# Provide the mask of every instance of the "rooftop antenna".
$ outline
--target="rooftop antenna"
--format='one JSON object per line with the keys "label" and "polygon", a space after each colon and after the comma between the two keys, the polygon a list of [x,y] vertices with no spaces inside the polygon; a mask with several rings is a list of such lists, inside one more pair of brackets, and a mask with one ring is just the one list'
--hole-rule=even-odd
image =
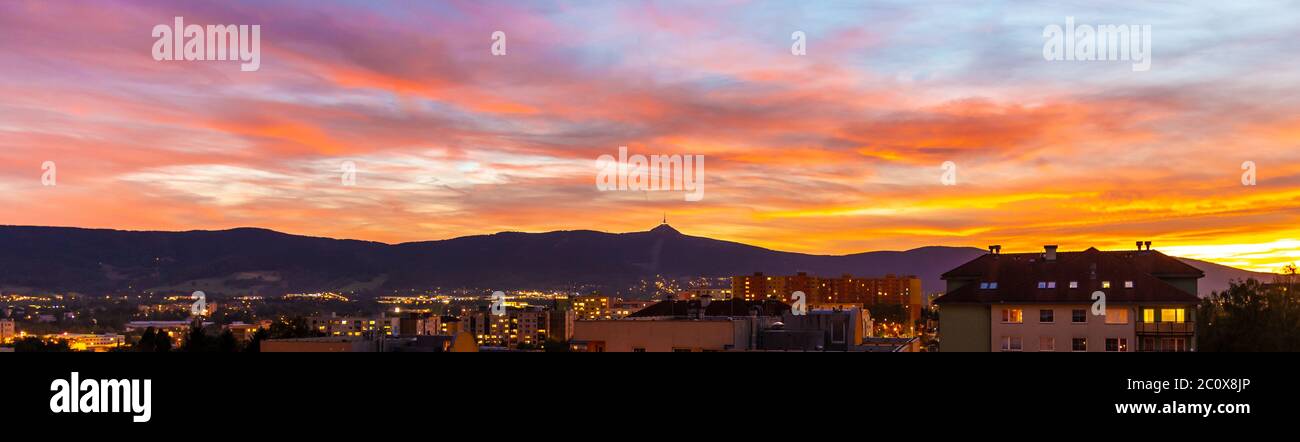
{"label": "rooftop antenna", "polygon": [[662,224],[667,225],[668,223],[667,224],[666,211],[663,216],[663,219]]}

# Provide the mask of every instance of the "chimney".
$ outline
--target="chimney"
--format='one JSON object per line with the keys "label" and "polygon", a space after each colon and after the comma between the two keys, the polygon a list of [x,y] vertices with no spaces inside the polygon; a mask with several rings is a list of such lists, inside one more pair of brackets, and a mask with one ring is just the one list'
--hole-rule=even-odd
{"label": "chimney", "polygon": [[1144,241],[1144,245],[1146,250],[1150,250],[1152,242],[1150,241]]}
{"label": "chimney", "polygon": [[1057,251],[1058,245],[1045,245],[1045,259],[1048,261],[1055,261],[1057,257]]}
{"label": "chimney", "polygon": [[1139,250],[1139,251],[1143,249],[1143,242],[1141,241],[1137,241],[1135,242],[1137,250]]}
{"label": "chimney", "polygon": [[990,253],[995,255],[1000,254],[1001,246],[999,245],[990,245],[988,248],[990,252]]}

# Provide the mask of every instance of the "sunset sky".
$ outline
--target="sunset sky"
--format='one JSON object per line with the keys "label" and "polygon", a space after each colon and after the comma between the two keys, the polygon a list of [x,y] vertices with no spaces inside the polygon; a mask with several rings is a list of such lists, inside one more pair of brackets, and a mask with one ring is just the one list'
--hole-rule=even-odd
{"label": "sunset sky", "polygon": [[[1039,250],[1043,244],[1060,244],[1062,250],[1132,248],[1135,240],[1152,240],[1156,250],[1267,272],[1300,258],[1300,16],[1300,11],[1281,2],[1197,2],[1198,6],[1087,1],[1040,7],[1023,2],[952,2],[949,7],[898,2],[366,1],[3,1],[0,10],[0,224],[155,230],[220,229],[251,226],[309,235],[400,242],[499,232],[568,230],[639,231],[655,227],[663,213],[682,232],[797,252],[833,254],[939,245],[983,247],[1000,243],[1006,252]],[[595,158],[617,153],[619,145],[641,154],[704,154],[705,198],[689,203],[680,192],[598,192]],[[261,24],[261,69],[242,73],[236,61],[154,61],[152,29],[178,16],[193,24]],[[1043,56],[1043,27],[1064,24],[1068,15],[1081,24],[1151,25],[1153,54],[1150,71],[1135,72],[1128,61],[1046,61]],[[491,55],[491,33],[507,34],[507,56]],[[807,56],[790,54],[794,31],[807,34]],[[1245,160],[1258,165],[1257,186],[1240,183]],[[957,186],[940,184],[945,160],[957,164]],[[44,161],[57,165],[57,186],[41,185]],[[356,186],[341,185],[343,162],[357,164]]]}

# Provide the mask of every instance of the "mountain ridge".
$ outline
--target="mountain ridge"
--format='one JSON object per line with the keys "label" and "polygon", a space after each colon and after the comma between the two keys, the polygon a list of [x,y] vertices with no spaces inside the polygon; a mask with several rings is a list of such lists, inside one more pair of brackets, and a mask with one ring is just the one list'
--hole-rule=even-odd
{"label": "mountain ridge", "polygon": [[[205,290],[218,295],[226,292],[267,294],[315,291],[355,291],[375,293],[436,288],[605,290],[614,293],[658,275],[670,278],[735,276],[762,272],[768,274],[791,274],[801,271],[820,276],[882,276],[888,274],[920,276],[926,294],[944,291],[940,274],[987,252],[973,247],[926,246],[905,250],[870,251],[843,255],[820,255],[780,251],[742,243],[684,234],[666,223],[648,231],[615,233],[586,230],[567,230],[537,233],[507,232],[392,244],[370,241],[297,235],[256,227],[176,232],[29,226],[0,226],[0,291],[72,291],[90,293],[125,291]],[[1202,261],[1179,258],[1207,272],[1201,284],[1201,296],[1226,287],[1228,279],[1270,276]]]}

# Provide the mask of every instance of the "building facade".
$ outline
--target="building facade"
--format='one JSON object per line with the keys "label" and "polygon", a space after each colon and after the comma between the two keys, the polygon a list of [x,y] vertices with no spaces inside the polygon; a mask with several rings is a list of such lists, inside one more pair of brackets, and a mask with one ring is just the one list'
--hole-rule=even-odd
{"label": "building facade", "polygon": [[64,333],[62,334],[47,335],[43,338],[48,341],[66,341],[72,350],[77,351],[105,352],[115,348],[125,346],[125,336],[120,334],[78,334]]}
{"label": "building facade", "polygon": [[573,310],[577,316],[577,320],[606,320],[613,319],[612,306],[612,300],[609,296],[597,295],[581,295],[573,298],[571,304]]}
{"label": "building facade", "polygon": [[692,352],[745,351],[757,348],[761,332],[780,320],[781,316],[789,311],[789,305],[773,300],[751,302],[737,299],[726,301],[712,301],[706,298],[693,300],[667,300],[656,303],[620,320],[577,321],[570,349],[574,351],[601,352]]}
{"label": "building facade", "polygon": [[392,335],[400,329],[400,318],[374,317],[359,316],[351,317],[331,315],[327,316],[307,317],[308,325],[313,329],[327,336],[364,336],[372,334]]}
{"label": "building facade", "polygon": [[1058,252],[1056,246],[1046,246],[1043,253],[1001,254],[999,247],[991,247],[991,252],[943,274],[949,290],[935,301],[940,311],[939,336],[941,351],[1059,351],[1082,352],[1194,351],[1197,280],[1205,275],[1202,271],[1171,257],[1150,249],[1146,249],[1104,252],[1093,248],[1078,252]]}
{"label": "building facade", "polygon": [[[817,277],[801,272],[790,276],[768,276],[761,273],[733,277],[731,295],[738,299],[747,300],[776,299],[785,302],[793,302],[792,295],[796,291],[804,293],[809,307],[856,305],[869,310],[878,310],[882,318],[889,317],[905,328],[910,328],[920,316],[924,303],[920,277],[915,276],[888,274],[883,277],[857,277],[847,274],[836,277]],[[891,315],[884,315],[885,310],[890,310]]]}
{"label": "building facade", "polygon": [[502,315],[495,315],[486,311],[471,312],[461,316],[457,322],[457,329],[468,333],[474,337],[480,346],[516,348],[521,346],[530,347],[540,346],[548,340],[565,341],[572,337],[576,313],[570,310],[556,310],[536,308],[515,308],[511,307]]}
{"label": "building facade", "polygon": [[855,306],[846,308],[824,309],[814,309],[803,315],[795,315],[791,312],[784,312],[780,322],[761,332],[757,349],[767,351],[857,351],[871,332],[870,318],[866,312]]}
{"label": "building facade", "polygon": [[15,322],[13,319],[0,319],[0,343],[9,343],[17,337]]}

